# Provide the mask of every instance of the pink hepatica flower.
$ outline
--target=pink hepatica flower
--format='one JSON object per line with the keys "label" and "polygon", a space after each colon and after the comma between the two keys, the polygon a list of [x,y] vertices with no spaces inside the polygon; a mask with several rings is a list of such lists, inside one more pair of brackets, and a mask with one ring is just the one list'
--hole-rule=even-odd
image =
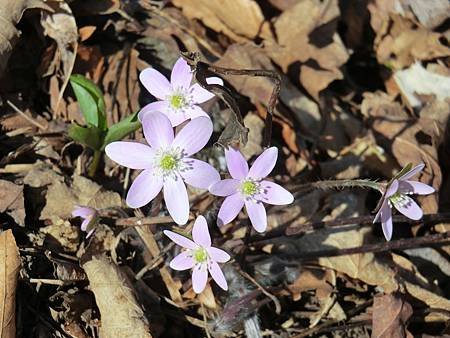
{"label": "pink hepatica flower", "polygon": [[392,214],[391,210],[392,206],[405,216],[411,219],[416,220],[422,219],[423,211],[409,195],[411,194],[426,195],[435,192],[434,188],[424,183],[408,180],[423,170],[425,164],[420,164],[408,171],[406,166],[405,169],[396,176],[386,188],[387,189],[380,202],[381,206],[374,219],[374,223],[380,220],[382,224],[382,229],[386,240],[391,240],[393,228]]}
{"label": "pink hepatica flower", "polygon": [[127,194],[126,201],[129,206],[135,208],[141,207],[149,203],[162,189],[168,211],[176,223],[183,224],[187,222],[189,214],[189,202],[185,182],[197,188],[208,189],[210,185],[221,179],[220,175],[212,166],[205,162],[189,157],[202,149],[208,141],[213,131],[212,121],[208,118],[199,117],[192,120],[174,136],[174,131],[168,118],[163,114],[156,112],[144,117],[142,122],[144,135],[149,146],[141,143],[121,141],[108,144],[105,149],[106,154],[114,161],[126,167],[133,169],[144,169],[132,184]]}
{"label": "pink hepatica flower", "polygon": [[267,226],[267,220],[266,211],[262,202],[275,205],[283,205],[292,203],[294,199],[291,193],[279,185],[263,179],[273,170],[277,160],[278,151],[276,147],[272,147],[264,151],[255,161],[250,170],[244,156],[237,150],[230,147],[225,153],[228,170],[232,178],[222,180],[212,185],[209,190],[214,195],[226,197],[219,211],[218,218],[218,226],[226,224],[236,218],[240,211],[245,205],[248,215],[252,224],[256,231],[260,232],[264,232]]}
{"label": "pink hepatica flower", "polygon": [[[176,126],[189,119],[201,116],[210,117],[198,105],[213,98],[214,94],[204,89],[198,84],[191,85],[193,74],[188,64],[183,58],[179,58],[175,64],[172,70],[170,82],[159,72],[152,68],[148,68],[142,71],[139,77],[141,82],[148,91],[160,101],[153,102],[145,106],[138,115],[141,122],[144,116],[155,111],[162,112],[170,119],[172,126]],[[211,77],[206,79],[208,84],[216,84],[223,85],[223,81],[217,77]]]}
{"label": "pink hepatica flower", "polygon": [[211,240],[206,219],[202,216],[198,216],[194,224],[192,231],[193,240],[171,231],[165,230],[163,233],[178,245],[186,249],[174,258],[169,264],[172,269],[181,271],[183,270],[192,269],[192,283],[194,292],[201,293],[204,289],[206,285],[208,276],[208,271],[217,284],[225,291],[228,289],[227,283],[222,271],[218,263],[224,263],[230,260],[230,256],[225,251],[211,246]]}
{"label": "pink hepatica flower", "polygon": [[73,209],[72,216],[75,217],[79,217],[82,219],[81,230],[88,233],[86,237],[89,238],[93,233],[95,229],[95,224],[98,220],[98,213],[96,209],[88,207],[80,206],[76,205],[74,211]]}

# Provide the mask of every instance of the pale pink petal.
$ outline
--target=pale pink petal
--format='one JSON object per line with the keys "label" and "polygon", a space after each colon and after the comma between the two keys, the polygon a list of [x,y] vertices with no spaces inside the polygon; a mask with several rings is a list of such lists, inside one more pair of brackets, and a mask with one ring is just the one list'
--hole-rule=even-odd
{"label": "pale pink petal", "polygon": [[186,183],[197,188],[203,189],[207,189],[213,184],[220,180],[220,176],[216,169],[212,166],[206,162],[191,158],[184,158],[183,161],[187,167],[180,172],[180,173]]}
{"label": "pale pink petal", "polygon": [[189,202],[186,187],[180,176],[175,179],[169,178],[165,180],[163,190],[165,203],[169,213],[176,223],[180,225],[186,224],[188,220],[189,214]]}
{"label": "pale pink petal", "polygon": [[211,245],[211,240],[208,227],[206,220],[203,216],[202,217],[201,215],[197,217],[193,226],[192,234],[194,242],[199,245],[205,248],[209,248]]}
{"label": "pale pink petal", "polygon": [[200,107],[196,105],[192,105],[192,106],[185,109],[185,116],[188,118],[193,119],[197,117],[205,117],[210,118],[210,116]]}
{"label": "pale pink petal", "polygon": [[163,75],[158,71],[152,68],[147,68],[140,73],[139,78],[141,82],[148,91],[154,96],[159,99],[165,99],[172,92],[172,88],[169,82],[164,75]]}
{"label": "pale pink petal", "polygon": [[91,221],[91,218],[88,218],[84,219],[82,223],[80,228],[81,228],[82,231],[86,231],[88,226]]}
{"label": "pale pink petal", "polygon": [[381,219],[383,233],[385,237],[388,241],[392,238],[393,228],[392,212],[390,207],[388,203],[386,201],[382,206],[379,212],[380,214],[380,221]]}
{"label": "pale pink petal", "polygon": [[218,248],[212,247],[210,247],[206,249],[211,259],[215,261],[220,263],[224,263],[230,260],[231,258],[229,254],[223,250]]}
{"label": "pale pink petal", "polygon": [[394,207],[401,213],[405,216],[409,218],[414,220],[418,220],[422,218],[423,214],[423,213],[422,209],[418,206],[414,200],[408,196],[404,195],[402,196],[403,200],[399,203],[393,203]]}
{"label": "pale pink petal", "polygon": [[235,219],[244,205],[244,201],[238,192],[233,195],[226,197],[220,208],[218,215],[217,224],[219,227],[229,223]]}
{"label": "pale pink petal", "polygon": [[294,201],[294,197],[291,193],[281,186],[275,183],[268,181],[261,181],[261,185],[263,192],[259,195],[265,203],[276,205],[283,205],[290,204]]}
{"label": "pale pink petal", "polygon": [[180,111],[175,111],[171,109],[167,109],[164,113],[169,119],[170,121],[172,126],[175,127],[181,124],[189,119],[184,112]]}
{"label": "pale pink petal", "polygon": [[181,88],[188,89],[192,81],[193,74],[190,67],[184,59],[181,56],[176,62],[172,70],[171,75],[171,81],[172,88],[176,89]]}
{"label": "pale pink petal", "polygon": [[155,112],[145,116],[142,121],[144,135],[146,139],[150,146],[154,148],[167,147],[171,145],[174,139],[174,134],[172,126],[170,121],[167,116],[159,112]]}
{"label": "pale pink petal", "polygon": [[168,237],[175,243],[180,246],[187,249],[194,250],[198,248],[198,247],[193,241],[188,238],[177,233],[169,230],[164,230],[163,233]]}
{"label": "pale pink petal", "polygon": [[219,181],[212,185],[209,189],[210,193],[217,196],[228,196],[236,193],[238,188],[240,184],[240,181],[235,179],[226,179]]}
{"label": "pale pink petal", "polygon": [[169,102],[167,101],[155,101],[143,107],[138,114],[138,118],[142,123],[143,117],[147,115],[156,112],[160,112],[166,114],[167,111],[169,106]]}
{"label": "pale pink petal", "polygon": [[176,147],[177,146],[184,150],[187,156],[194,154],[201,150],[207,143],[212,135],[213,129],[213,125],[210,119],[205,117],[199,117],[190,121],[176,136],[173,142],[173,146]]}
{"label": "pale pink petal", "polygon": [[[214,94],[201,87],[197,82],[196,84],[195,84],[191,87],[191,91],[193,98],[194,102],[199,104],[207,101],[211,99],[215,96]],[[210,77],[205,80],[209,84],[214,84],[223,86],[223,80],[217,77]]]}
{"label": "pale pink petal", "polygon": [[267,219],[266,212],[265,208],[262,203],[259,203],[251,201],[245,201],[246,210],[251,222],[253,227],[256,231],[261,233],[265,231],[267,227]]}
{"label": "pale pink petal", "polygon": [[96,213],[96,210],[92,208],[88,207],[84,207],[82,206],[76,205],[72,213],[72,216],[75,217],[79,217],[86,218],[92,216]]}
{"label": "pale pink petal", "polygon": [[154,151],[147,145],[138,142],[117,141],[108,144],[105,148],[105,152],[108,157],[112,160],[123,166],[133,169],[144,169],[152,167],[152,163],[154,156]]}
{"label": "pale pink petal", "polygon": [[402,180],[407,180],[412,177],[419,173],[421,171],[422,171],[425,165],[422,163],[421,163],[410,170],[406,173],[397,179]]}
{"label": "pale pink petal", "polygon": [[399,181],[396,179],[394,179],[389,186],[384,196],[385,200],[386,199],[390,197],[396,193],[398,193],[397,192],[399,188]]}
{"label": "pale pink petal", "polygon": [[415,181],[405,181],[401,180],[403,181],[399,181],[399,191],[403,193],[411,193],[421,195],[427,195],[435,192],[434,188],[424,183]]}
{"label": "pale pink petal", "polygon": [[132,208],[138,208],[143,206],[149,203],[153,199],[154,199],[161,190],[163,185],[162,179],[160,177],[153,175],[153,171],[150,169],[146,169],[139,174],[132,184],[129,190],[126,199],[126,204]]}
{"label": "pale pink petal", "polygon": [[278,154],[278,150],[275,146],[267,149],[260,155],[258,157],[255,161],[251,167],[249,171],[248,176],[252,178],[259,179],[268,176],[273,169],[276,163]]}
{"label": "pale pink petal", "polygon": [[231,176],[235,179],[241,180],[247,176],[249,170],[247,162],[239,150],[232,148],[234,147],[230,147],[225,150],[225,156],[228,170]]}
{"label": "pale pink petal", "polygon": [[173,258],[169,265],[172,269],[179,271],[181,271],[193,268],[195,264],[195,261],[192,256],[188,251],[184,251],[179,254],[175,257]]}
{"label": "pale pink petal", "polygon": [[194,292],[198,294],[202,292],[206,286],[208,275],[206,264],[198,264],[193,268],[192,275],[192,284]]}
{"label": "pale pink petal", "polygon": [[214,280],[223,290],[227,291],[228,287],[227,282],[221,269],[219,265],[215,261],[211,261],[208,267],[208,269],[211,275]]}

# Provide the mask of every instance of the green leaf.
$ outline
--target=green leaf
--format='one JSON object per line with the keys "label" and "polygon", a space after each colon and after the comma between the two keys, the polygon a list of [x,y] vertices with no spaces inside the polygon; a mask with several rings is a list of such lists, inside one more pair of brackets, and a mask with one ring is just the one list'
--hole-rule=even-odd
{"label": "green leaf", "polygon": [[120,140],[127,136],[129,134],[135,131],[140,128],[141,124],[137,118],[138,112],[136,112],[131,115],[123,119],[118,123],[111,126],[106,134],[102,148],[102,151],[106,146],[106,145],[112,142]]}
{"label": "green leaf", "polygon": [[76,124],[71,124],[68,130],[68,134],[73,140],[90,148],[94,150],[100,150],[103,140],[104,132],[95,126],[83,127]]}
{"label": "green leaf", "polygon": [[81,110],[88,125],[90,124],[102,130],[107,130],[106,117],[106,108],[104,98],[102,93],[98,86],[85,77],[79,74],[75,74],[70,77],[70,81]]}

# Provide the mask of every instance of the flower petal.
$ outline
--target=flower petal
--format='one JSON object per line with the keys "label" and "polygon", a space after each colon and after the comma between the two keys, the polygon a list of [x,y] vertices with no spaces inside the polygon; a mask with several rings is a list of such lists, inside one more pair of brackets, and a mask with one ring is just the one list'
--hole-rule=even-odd
{"label": "flower petal", "polygon": [[399,181],[396,179],[394,179],[389,186],[384,196],[385,199],[389,198],[397,192],[399,188]]}
{"label": "flower petal", "polygon": [[206,286],[208,275],[206,264],[198,264],[193,268],[192,275],[192,284],[194,292],[198,294],[202,292]]}
{"label": "flower petal", "polygon": [[81,224],[81,227],[80,227],[82,231],[86,231],[88,226],[91,221],[90,217],[89,219],[84,219]]}
{"label": "flower petal", "polygon": [[163,182],[161,178],[157,176],[153,175],[153,171],[150,169],[146,169],[139,174],[132,184],[127,194],[126,201],[127,205],[133,208],[138,208],[143,206],[147,204],[158,195],[162,188]]}
{"label": "flower petal", "polygon": [[392,238],[393,228],[392,212],[390,207],[388,203],[386,201],[382,206],[380,210],[380,215],[382,226],[383,233],[385,237],[388,241]]}
{"label": "flower petal", "polygon": [[195,261],[188,251],[184,251],[179,254],[175,257],[173,258],[169,265],[172,269],[179,271],[190,269],[195,266]]}
{"label": "flower petal", "polygon": [[108,144],[105,148],[105,152],[108,157],[112,160],[123,166],[133,169],[144,169],[152,167],[152,162],[154,155],[154,151],[148,145],[137,142],[118,141]]}
{"label": "flower petal", "polygon": [[169,230],[164,230],[163,233],[168,237],[175,243],[180,246],[187,249],[194,250],[198,248],[198,247],[193,241],[188,238],[177,233]]}
{"label": "flower petal", "polygon": [[212,134],[213,130],[213,125],[210,119],[205,117],[199,117],[192,120],[182,129],[178,133],[175,138],[173,142],[173,146],[177,146],[181,148],[185,151],[186,155],[189,156],[196,153],[200,150],[206,145],[210,138]]}
{"label": "flower petal", "polygon": [[419,173],[421,171],[422,171],[425,166],[423,163],[421,163],[413,168],[409,171],[407,172],[402,176],[397,179],[402,180],[407,180],[412,177]]}
{"label": "flower petal", "polygon": [[278,154],[278,150],[275,146],[267,149],[260,155],[258,157],[255,161],[251,167],[249,171],[248,176],[252,178],[259,179],[268,176],[273,169],[276,163]]}
{"label": "flower petal", "polygon": [[420,195],[427,195],[435,192],[434,188],[424,183],[415,181],[405,181],[401,180],[403,181],[399,181],[399,191],[403,193],[412,193]]}
{"label": "flower petal", "polygon": [[193,74],[190,67],[184,59],[181,56],[176,62],[172,69],[170,83],[171,81],[172,88],[176,89],[181,88],[188,89],[192,81]]}
{"label": "flower petal", "polygon": [[96,210],[92,208],[88,207],[84,207],[82,206],[76,205],[73,211],[72,212],[72,216],[75,217],[79,217],[86,218],[90,216],[93,216],[96,212]]}
{"label": "flower petal", "polygon": [[252,224],[252,225],[256,231],[261,233],[265,231],[267,227],[267,219],[266,212],[265,208],[263,204],[259,202],[247,201],[245,201],[246,210]]}
{"label": "flower petal", "polygon": [[169,213],[176,223],[180,225],[186,224],[188,220],[189,216],[189,202],[186,187],[180,176],[175,179],[169,178],[164,182],[164,186],[163,190],[165,203]]}
{"label": "flower petal", "polygon": [[184,112],[180,111],[175,111],[171,109],[167,109],[164,114],[168,117],[170,121],[172,126],[175,127],[181,124],[189,119]]}
{"label": "flower petal", "polygon": [[194,223],[193,227],[192,232],[193,239],[195,243],[205,248],[209,248],[211,245],[211,240],[208,227],[206,220],[202,215],[198,216]]}
{"label": "flower petal", "polygon": [[217,182],[212,185],[209,189],[210,193],[217,196],[228,196],[236,193],[240,183],[240,181],[235,179],[225,179]]}
{"label": "flower petal", "polygon": [[185,109],[185,116],[188,118],[193,119],[197,117],[205,117],[210,118],[210,116],[200,107],[196,105],[192,105],[192,106]]}
{"label": "flower petal", "polygon": [[200,189],[207,189],[213,184],[220,180],[220,176],[216,169],[212,166],[206,162],[191,158],[187,158],[183,159],[183,161],[187,167],[180,173],[186,183]]}
{"label": "flower petal", "polygon": [[235,179],[241,180],[247,176],[249,170],[247,162],[240,151],[231,147],[225,150],[225,156],[228,170],[231,176]]}
{"label": "flower petal", "polygon": [[235,219],[244,205],[244,201],[238,192],[234,194],[229,196],[225,198],[224,202],[222,204],[218,214],[217,224],[219,227],[229,223]]}
{"label": "flower petal", "polygon": [[164,114],[166,114],[167,111],[169,106],[169,102],[167,101],[157,101],[150,103],[143,107],[138,114],[138,118],[142,123],[143,117],[147,115],[156,112],[160,112]]}
{"label": "flower petal", "polygon": [[258,196],[262,196],[262,201],[274,205],[282,205],[291,204],[294,200],[293,195],[287,190],[281,186],[275,183],[268,181],[264,180],[260,183],[264,191]]}
{"label": "flower petal", "polygon": [[[194,102],[199,104],[207,101],[213,98],[215,95],[209,91],[203,88],[197,83],[191,87],[191,91],[193,98]],[[205,79],[208,84],[215,84],[223,86],[223,80],[217,77],[210,77]]]}
{"label": "flower petal", "polygon": [[393,203],[394,207],[401,213],[405,216],[413,220],[417,220],[421,219],[423,215],[423,211],[422,210],[413,199],[406,195],[402,195],[402,201],[398,203]]}
{"label": "flower petal", "polygon": [[223,273],[220,267],[217,262],[213,261],[211,261],[208,267],[208,269],[211,275],[214,280],[223,290],[227,291],[228,287],[227,282]]}
{"label": "flower petal", "polygon": [[174,135],[172,126],[170,121],[167,116],[159,112],[155,112],[145,116],[142,121],[144,135],[147,141],[151,147],[155,148],[166,147],[171,145],[174,139]]}
{"label": "flower petal", "polygon": [[218,248],[212,247],[210,247],[206,249],[211,259],[215,261],[220,263],[224,263],[230,260],[231,258],[229,254],[223,250]]}
{"label": "flower petal", "polygon": [[169,82],[164,75],[163,75],[158,71],[152,68],[147,68],[140,73],[139,78],[144,87],[154,96],[159,99],[164,99],[172,92],[172,88]]}

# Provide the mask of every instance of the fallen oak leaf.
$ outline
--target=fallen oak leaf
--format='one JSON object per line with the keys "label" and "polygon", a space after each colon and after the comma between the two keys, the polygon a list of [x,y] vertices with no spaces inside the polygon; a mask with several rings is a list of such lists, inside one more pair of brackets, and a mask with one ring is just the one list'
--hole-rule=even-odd
{"label": "fallen oak leaf", "polygon": [[374,297],[373,313],[372,318],[372,338],[404,338],[402,337],[413,338],[412,334],[406,329],[406,323],[413,313],[412,306],[398,295],[394,294],[389,294],[385,295],[378,295]]}

